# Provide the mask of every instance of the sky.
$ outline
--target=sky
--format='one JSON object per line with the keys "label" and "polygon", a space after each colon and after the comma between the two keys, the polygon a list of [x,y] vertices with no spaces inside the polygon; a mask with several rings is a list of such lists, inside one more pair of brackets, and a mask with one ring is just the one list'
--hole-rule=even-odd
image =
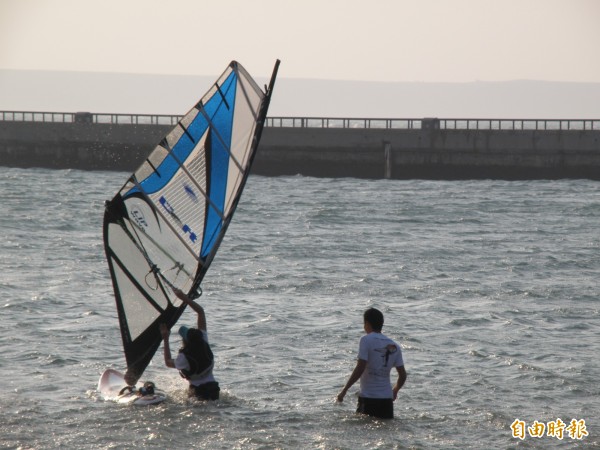
{"label": "sky", "polygon": [[282,61],[269,115],[372,117],[600,118],[600,0],[184,0],[0,0],[0,110],[161,114],[182,114],[195,101],[234,58],[262,83],[270,77],[276,58]]}
{"label": "sky", "polygon": [[280,77],[330,80],[448,82],[528,80],[600,82],[600,0],[245,0],[0,0],[0,69],[11,69],[189,75],[218,75],[231,59],[239,60],[254,76],[269,76],[276,58],[282,59]]}

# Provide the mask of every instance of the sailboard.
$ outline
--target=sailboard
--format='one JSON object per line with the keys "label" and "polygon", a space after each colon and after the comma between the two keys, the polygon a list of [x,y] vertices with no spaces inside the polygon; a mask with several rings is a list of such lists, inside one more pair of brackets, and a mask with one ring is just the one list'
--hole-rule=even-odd
{"label": "sailboard", "polygon": [[143,383],[139,382],[132,386],[125,382],[123,374],[113,369],[106,369],[100,377],[97,389],[105,400],[123,404],[131,404],[137,406],[146,406],[161,403],[167,399],[166,393],[162,391],[154,389],[154,383],[150,382]]}
{"label": "sailboard", "polygon": [[127,368],[123,379],[132,386],[138,381],[161,343],[160,323],[173,327],[187,306],[172,293],[175,287],[194,299],[201,295],[201,283],[218,249],[233,216],[249,174],[259,143],[279,66],[277,59],[270,81],[263,91],[239,63],[233,60],[208,91],[160,142],[112,199],[106,203],[103,227],[104,247],[112,281]]}

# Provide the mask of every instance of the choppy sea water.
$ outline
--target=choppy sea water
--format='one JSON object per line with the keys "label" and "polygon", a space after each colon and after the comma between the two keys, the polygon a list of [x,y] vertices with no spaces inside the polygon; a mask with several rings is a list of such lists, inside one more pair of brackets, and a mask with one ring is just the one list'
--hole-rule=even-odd
{"label": "choppy sea water", "polygon": [[[139,408],[104,402],[95,390],[99,376],[107,366],[123,370],[124,363],[112,291],[101,237],[103,202],[113,196],[129,174],[123,173],[0,168],[0,447],[30,449],[75,448],[285,448],[359,449],[418,448],[592,448],[600,445],[600,300],[600,184],[584,180],[510,182],[500,181],[410,181],[251,177],[225,240],[206,277],[200,301],[206,309],[222,399],[214,403],[189,403],[185,397],[185,383],[175,371],[164,368],[160,350],[144,376],[169,393],[169,400],[159,406]],[[408,379],[395,405],[395,420],[379,421],[354,415],[356,385],[341,405],[333,401],[353,369],[362,328],[362,312],[371,305],[384,310],[384,332],[402,344]],[[568,427],[573,419],[588,432],[580,440],[565,436],[513,437],[520,424],[557,423],[560,418]],[[194,324],[194,316],[186,311],[181,323]]]}

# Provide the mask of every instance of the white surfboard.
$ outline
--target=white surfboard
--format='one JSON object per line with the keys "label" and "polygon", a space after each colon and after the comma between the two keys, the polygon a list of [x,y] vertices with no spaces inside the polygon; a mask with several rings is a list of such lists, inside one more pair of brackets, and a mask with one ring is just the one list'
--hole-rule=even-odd
{"label": "white surfboard", "polygon": [[130,386],[125,382],[123,374],[113,369],[107,369],[101,376],[98,383],[98,390],[106,401],[112,401],[123,404],[130,404],[142,406],[160,403],[164,401],[167,397],[165,393],[159,390],[154,389],[154,393],[146,393],[144,389],[144,383],[139,382],[134,386]]}

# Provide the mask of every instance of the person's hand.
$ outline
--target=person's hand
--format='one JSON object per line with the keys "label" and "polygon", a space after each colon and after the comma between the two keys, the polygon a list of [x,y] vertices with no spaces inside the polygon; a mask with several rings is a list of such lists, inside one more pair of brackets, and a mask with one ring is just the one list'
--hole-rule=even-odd
{"label": "person's hand", "polygon": [[343,402],[344,396],[345,398],[346,391],[342,391],[338,394],[337,399],[338,402]]}
{"label": "person's hand", "polygon": [[189,302],[189,299],[187,295],[180,289],[179,288],[173,287],[173,291],[176,296],[183,301],[188,302]]}
{"label": "person's hand", "polygon": [[168,339],[170,335],[170,330],[167,326],[166,324],[162,323],[160,325],[160,332],[163,339]]}

